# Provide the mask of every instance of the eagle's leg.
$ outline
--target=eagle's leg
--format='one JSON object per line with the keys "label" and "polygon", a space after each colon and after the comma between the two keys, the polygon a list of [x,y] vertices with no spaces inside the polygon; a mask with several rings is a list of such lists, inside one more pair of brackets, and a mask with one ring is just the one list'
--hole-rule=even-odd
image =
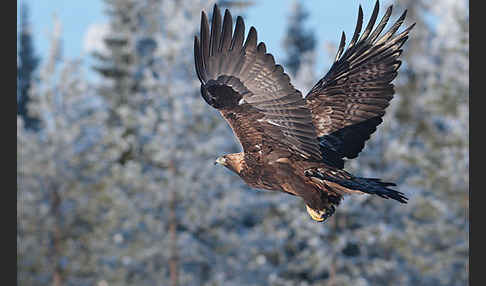
{"label": "eagle's leg", "polygon": [[335,211],[335,206],[339,205],[340,201],[340,197],[333,195],[329,194],[325,189],[327,189],[326,184],[321,180],[320,180],[316,171],[312,169],[309,169],[304,171],[305,176],[311,177],[311,179],[316,185],[319,189],[319,193],[321,194],[321,200],[322,204],[320,204],[319,208],[313,208],[306,204],[306,210],[313,220],[321,222],[325,220],[333,215]]}
{"label": "eagle's leg", "polygon": [[313,220],[320,222],[325,221],[325,220],[333,215],[335,211],[335,207],[332,205],[330,205],[330,207],[326,209],[326,208],[322,210],[317,210],[313,209],[307,205],[306,206],[306,210]]}

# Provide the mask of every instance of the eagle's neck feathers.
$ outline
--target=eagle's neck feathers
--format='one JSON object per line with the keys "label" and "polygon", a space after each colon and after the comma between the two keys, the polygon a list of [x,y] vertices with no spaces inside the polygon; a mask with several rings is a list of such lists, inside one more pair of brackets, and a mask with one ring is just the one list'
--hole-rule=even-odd
{"label": "eagle's neck feathers", "polygon": [[241,174],[242,170],[245,168],[246,164],[244,158],[244,153],[240,152],[241,153],[235,153],[226,155],[226,163],[227,167],[233,171],[238,174]]}

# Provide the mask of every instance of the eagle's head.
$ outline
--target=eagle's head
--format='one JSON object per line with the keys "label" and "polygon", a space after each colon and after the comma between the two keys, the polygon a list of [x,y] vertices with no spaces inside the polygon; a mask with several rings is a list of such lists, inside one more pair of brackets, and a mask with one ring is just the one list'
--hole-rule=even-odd
{"label": "eagle's head", "polygon": [[244,157],[243,153],[236,153],[232,154],[228,154],[217,158],[214,164],[219,164],[224,166],[229,169],[238,174],[240,174],[241,171],[243,167],[244,161]]}

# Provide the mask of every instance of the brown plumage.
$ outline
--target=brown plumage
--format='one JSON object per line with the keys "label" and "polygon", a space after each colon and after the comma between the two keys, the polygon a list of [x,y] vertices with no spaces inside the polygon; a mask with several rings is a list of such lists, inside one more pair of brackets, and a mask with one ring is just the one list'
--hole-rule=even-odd
{"label": "brown plumage", "polygon": [[207,103],[218,110],[231,127],[242,146],[243,152],[220,157],[216,162],[225,166],[236,173],[252,188],[280,191],[301,197],[304,201],[310,215],[314,220],[322,221],[333,214],[343,195],[354,193],[367,193],[394,199],[402,203],[406,203],[406,197],[400,192],[387,188],[396,185],[375,179],[356,177],[344,170],[344,158],[355,158],[364,147],[364,143],[377,128],[394,93],[392,82],[401,63],[398,58],[402,51],[401,47],[407,39],[413,25],[396,35],[397,30],[403,22],[406,11],[384,35],[380,35],[391,14],[391,5],[377,27],[373,30],[379,7],[377,0],[371,19],[360,37],[363,14],[360,6],[357,26],[351,41],[344,52],[345,36],[343,32],[334,64],[326,75],[311,90],[305,97],[291,85],[290,79],[281,66],[276,64],[272,55],[267,52],[264,42],[257,43],[257,31],[251,27],[245,41],[245,27],[242,17],[237,18],[234,33],[231,13],[226,9],[223,20],[217,5],[215,5],[210,30],[206,14],[202,11],[200,37],[195,37],[194,47],[196,72],[201,84],[201,95]]}

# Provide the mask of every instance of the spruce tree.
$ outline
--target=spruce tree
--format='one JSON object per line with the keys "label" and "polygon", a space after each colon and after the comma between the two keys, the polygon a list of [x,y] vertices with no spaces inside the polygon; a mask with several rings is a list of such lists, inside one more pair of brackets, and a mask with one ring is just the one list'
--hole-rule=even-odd
{"label": "spruce tree", "polygon": [[31,87],[32,100],[29,104],[29,108],[39,121],[36,132],[25,128],[24,122],[21,116],[17,116],[17,228],[18,248],[17,256],[18,280],[19,285],[92,285],[96,283],[97,267],[95,263],[100,258],[96,249],[96,241],[101,240],[96,235],[97,227],[102,228],[107,226],[99,226],[98,219],[103,212],[103,201],[107,193],[97,186],[104,164],[100,159],[103,151],[98,139],[99,123],[104,116],[102,110],[92,103],[98,100],[82,76],[79,61],[61,61],[61,24],[57,20],[54,25],[49,52],[39,70],[39,80],[33,83]]}
{"label": "spruce tree", "polygon": [[300,67],[304,54],[314,51],[316,43],[316,40],[313,31],[305,28],[305,23],[309,16],[308,12],[300,1],[294,0],[291,7],[291,12],[288,21],[288,26],[285,37],[283,42],[284,48],[286,51],[286,59],[284,63],[285,68],[290,74],[295,76]]}
{"label": "spruce tree", "polygon": [[39,120],[28,112],[28,105],[30,101],[30,96],[29,92],[33,81],[35,80],[35,71],[39,63],[39,59],[35,52],[32,35],[29,12],[29,7],[25,2],[21,4],[20,29],[19,34],[18,53],[17,78],[17,114],[22,116],[26,128],[31,129],[38,129]]}

